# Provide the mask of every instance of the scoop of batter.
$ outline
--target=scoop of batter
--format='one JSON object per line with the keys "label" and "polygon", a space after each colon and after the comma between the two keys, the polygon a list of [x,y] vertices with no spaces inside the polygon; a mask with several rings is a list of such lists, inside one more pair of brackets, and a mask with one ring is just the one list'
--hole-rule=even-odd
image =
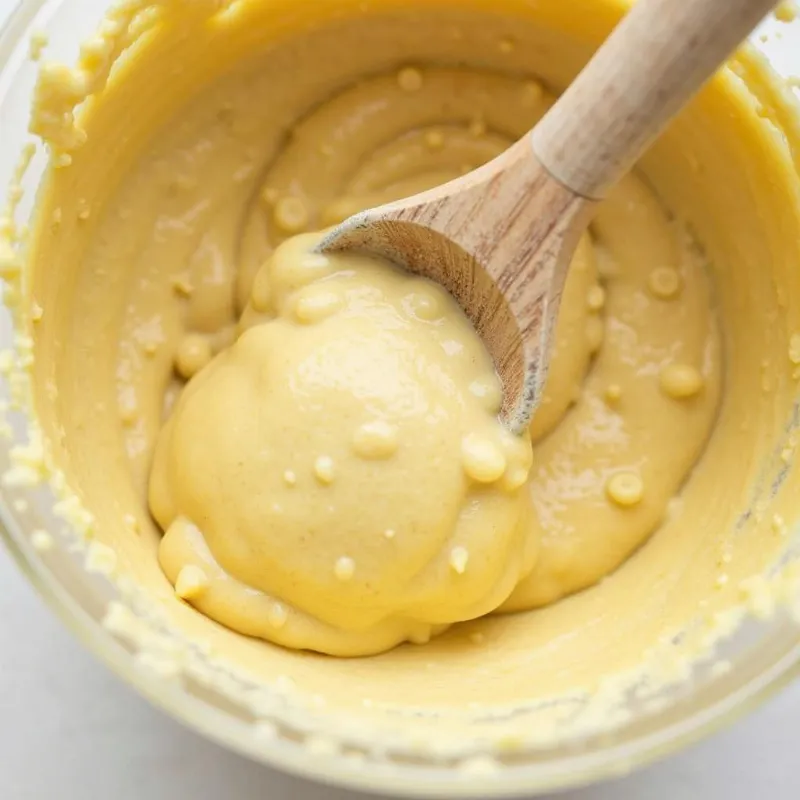
{"label": "scoop of batter", "polygon": [[530,440],[508,434],[497,418],[502,391],[487,352],[466,318],[443,289],[373,259],[355,255],[313,254],[316,235],[288,239],[270,258],[255,279],[238,340],[191,379],[159,439],[150,486],[150,508],[166,533],[160,552],[162,566],[180,594],[215,619],[238,630],[284,644],[340,655],[373,654],[404,641],[424,642],[451,623],[477,617],[496,609],[534,565],[537,541],[531,524],[532,502],[526,485],[532,461]]}

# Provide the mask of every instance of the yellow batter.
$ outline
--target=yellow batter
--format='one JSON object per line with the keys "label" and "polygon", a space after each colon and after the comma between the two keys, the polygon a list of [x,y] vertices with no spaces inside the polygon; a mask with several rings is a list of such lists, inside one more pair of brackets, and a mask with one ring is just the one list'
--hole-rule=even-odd
{"label": "yellow batter", "polygon": [[[616,0],[524,0],[330,1],[239,0],[220,12],[218,2],[126,1],[84,49],[78,70],[44,65],[31,127],[52,145],[53,166],[39,199],[22,320],[34,338],[33,390],[49,463],[86,533],[115,552],[115,574],[175,635],[221,657],[227,668],[264,686],[289,675],[303,697],[320,697],[334,720],[422,709],[414,735],[481,707],[525,709],[491,732],[531,731],[528,713],[550,698],[596,687],[605,677],[635,668],[699,617],[710,631],[780,550],[794,475],[792,429],[797,275],[798,188],[787,143],[771,125],[792,129],[779,92],[762,81],[759,64],[744,59],[734,66],[760,93],[756,101],[731,71],[720,76],[603,205],[570,270],[548,386],[528,438],[513,439],[497,424],[498,385],[480,341],[442,290],[366,258],[314,255],[315,232],[367,206],[434,185],[487,161],[532,126],[624,11]],[[235,631],[285,645],[340,655],[384,654],[346,662],[273,646]]]}
{"label": "yellow batter", "polygon": [[[425,642],[437,629],[498,609],[517,610],[545,604],[596,581],[612,570],[654,530],[704,445],[716,411],[720,375],[718,334],[707,279],[700,263],[650,191],[634,178],[627,178],[598,215],[592,238],[583,241],[567,287],[550,381],[532,431],[537,440],[532,480],[527,442],[513,442],[496,420],[501,390],[484,350],[455,305],[431,287],[355,257],[313,255],[316,238],[291,238],[269,257],[276,244],[302,230],[335,223],[364,208],[437,184],[496,155],[532,125],[551,101],[535,81],[462,69],[405,67],[336,94],[293,127],[290,142],[269,165],[245,218],[243,240],[216,247],[218,263],[236,283],[246,333],[191,384],[164,429],[150,484],[150,507],[165,533],[160,560],[179,595],[225,625],[284,644],[340,654],[372,654],[406,640]],[[197,308],[188,303],[192,328],[176,352],[177,373],[191,376],[185,351],[205,332],[209,356],[224,304],[230,304],[230,284],[217,297],[206,289]],[[191,288],[203,279],[191,262],[221,236],[219,217],[202,232],[198,251],[189,255],[185,278]],[[387,440],[379,457],[359,451],[358,436]],[[219,193],[220,187],[203,181],[191,191],[190,203]],[[169,241],[158,262],[180,263]],[[113,242],[121,235],[112,228],[101,238]]]}

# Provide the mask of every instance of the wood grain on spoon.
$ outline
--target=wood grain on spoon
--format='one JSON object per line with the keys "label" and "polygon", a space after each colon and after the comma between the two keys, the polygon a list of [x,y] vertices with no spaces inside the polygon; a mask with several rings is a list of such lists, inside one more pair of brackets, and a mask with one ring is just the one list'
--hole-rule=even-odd
{"label": "wood grain on spoon", "polygon": [[649,144],[774,5],[776,0],[639,0],[571,86],[533,130],[496,159],[465,176],[430,191],[353,216],[331,232],[319,246],[324,251],[351,249],[380,255],[445,286],[461,305],[486,343],[504,386],[503,418],[512,430],[520,431],[530,422],[546,377],[554,325],[567,272],[580,235],[585,231],[597,202],[627,172]]}

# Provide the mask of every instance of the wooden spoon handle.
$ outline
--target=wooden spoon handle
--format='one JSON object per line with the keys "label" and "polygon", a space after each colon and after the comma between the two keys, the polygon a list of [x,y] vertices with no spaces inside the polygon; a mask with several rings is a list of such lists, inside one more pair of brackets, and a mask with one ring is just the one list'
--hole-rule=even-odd
{"label": "wooden spoon handle", "polygon": [[776,0],[639,0],[570,87],[535,128],[532,137],[534,151],[541,164],[562,184],[583,197],[598,199],[625,174],[682,105],[711,77],[715,69],[776,4]]}

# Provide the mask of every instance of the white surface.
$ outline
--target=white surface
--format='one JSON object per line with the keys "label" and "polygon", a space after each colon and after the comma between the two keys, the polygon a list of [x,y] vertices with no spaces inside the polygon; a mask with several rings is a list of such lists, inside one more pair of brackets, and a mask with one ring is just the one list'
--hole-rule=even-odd
{"label": "white surface", "polygon": [[[0,548],[0,797],[16,800],[217,800],[358,800],[358,796],[344,791],[322,788],[281,775],[229,753],[191,733],[151,707],[92,658],[60,624],[17,571],[8,554]],[[663,763],[616,782],[559,796],[568,800],[744,800],[763,797],[772,800],[798,800],[800,796],[800,685],[796,685],[738,726]]]}
{"label": "white surface", "polygon": [[[185,800],[357,800],[358,796],[339,790],[323,788],[277,774],[225,751],[186,730],[150,706],[79,647],[18,574],[8,555],[0,548],[0,797],[10,800]],[[800,799],[800,688],[798,684],[735,728],[672,759],[620,781],[558,796],[567,800],[748,800],[765,796],[772,800]],[[8,0],[0,0],[0,25],[13,4]]]}

